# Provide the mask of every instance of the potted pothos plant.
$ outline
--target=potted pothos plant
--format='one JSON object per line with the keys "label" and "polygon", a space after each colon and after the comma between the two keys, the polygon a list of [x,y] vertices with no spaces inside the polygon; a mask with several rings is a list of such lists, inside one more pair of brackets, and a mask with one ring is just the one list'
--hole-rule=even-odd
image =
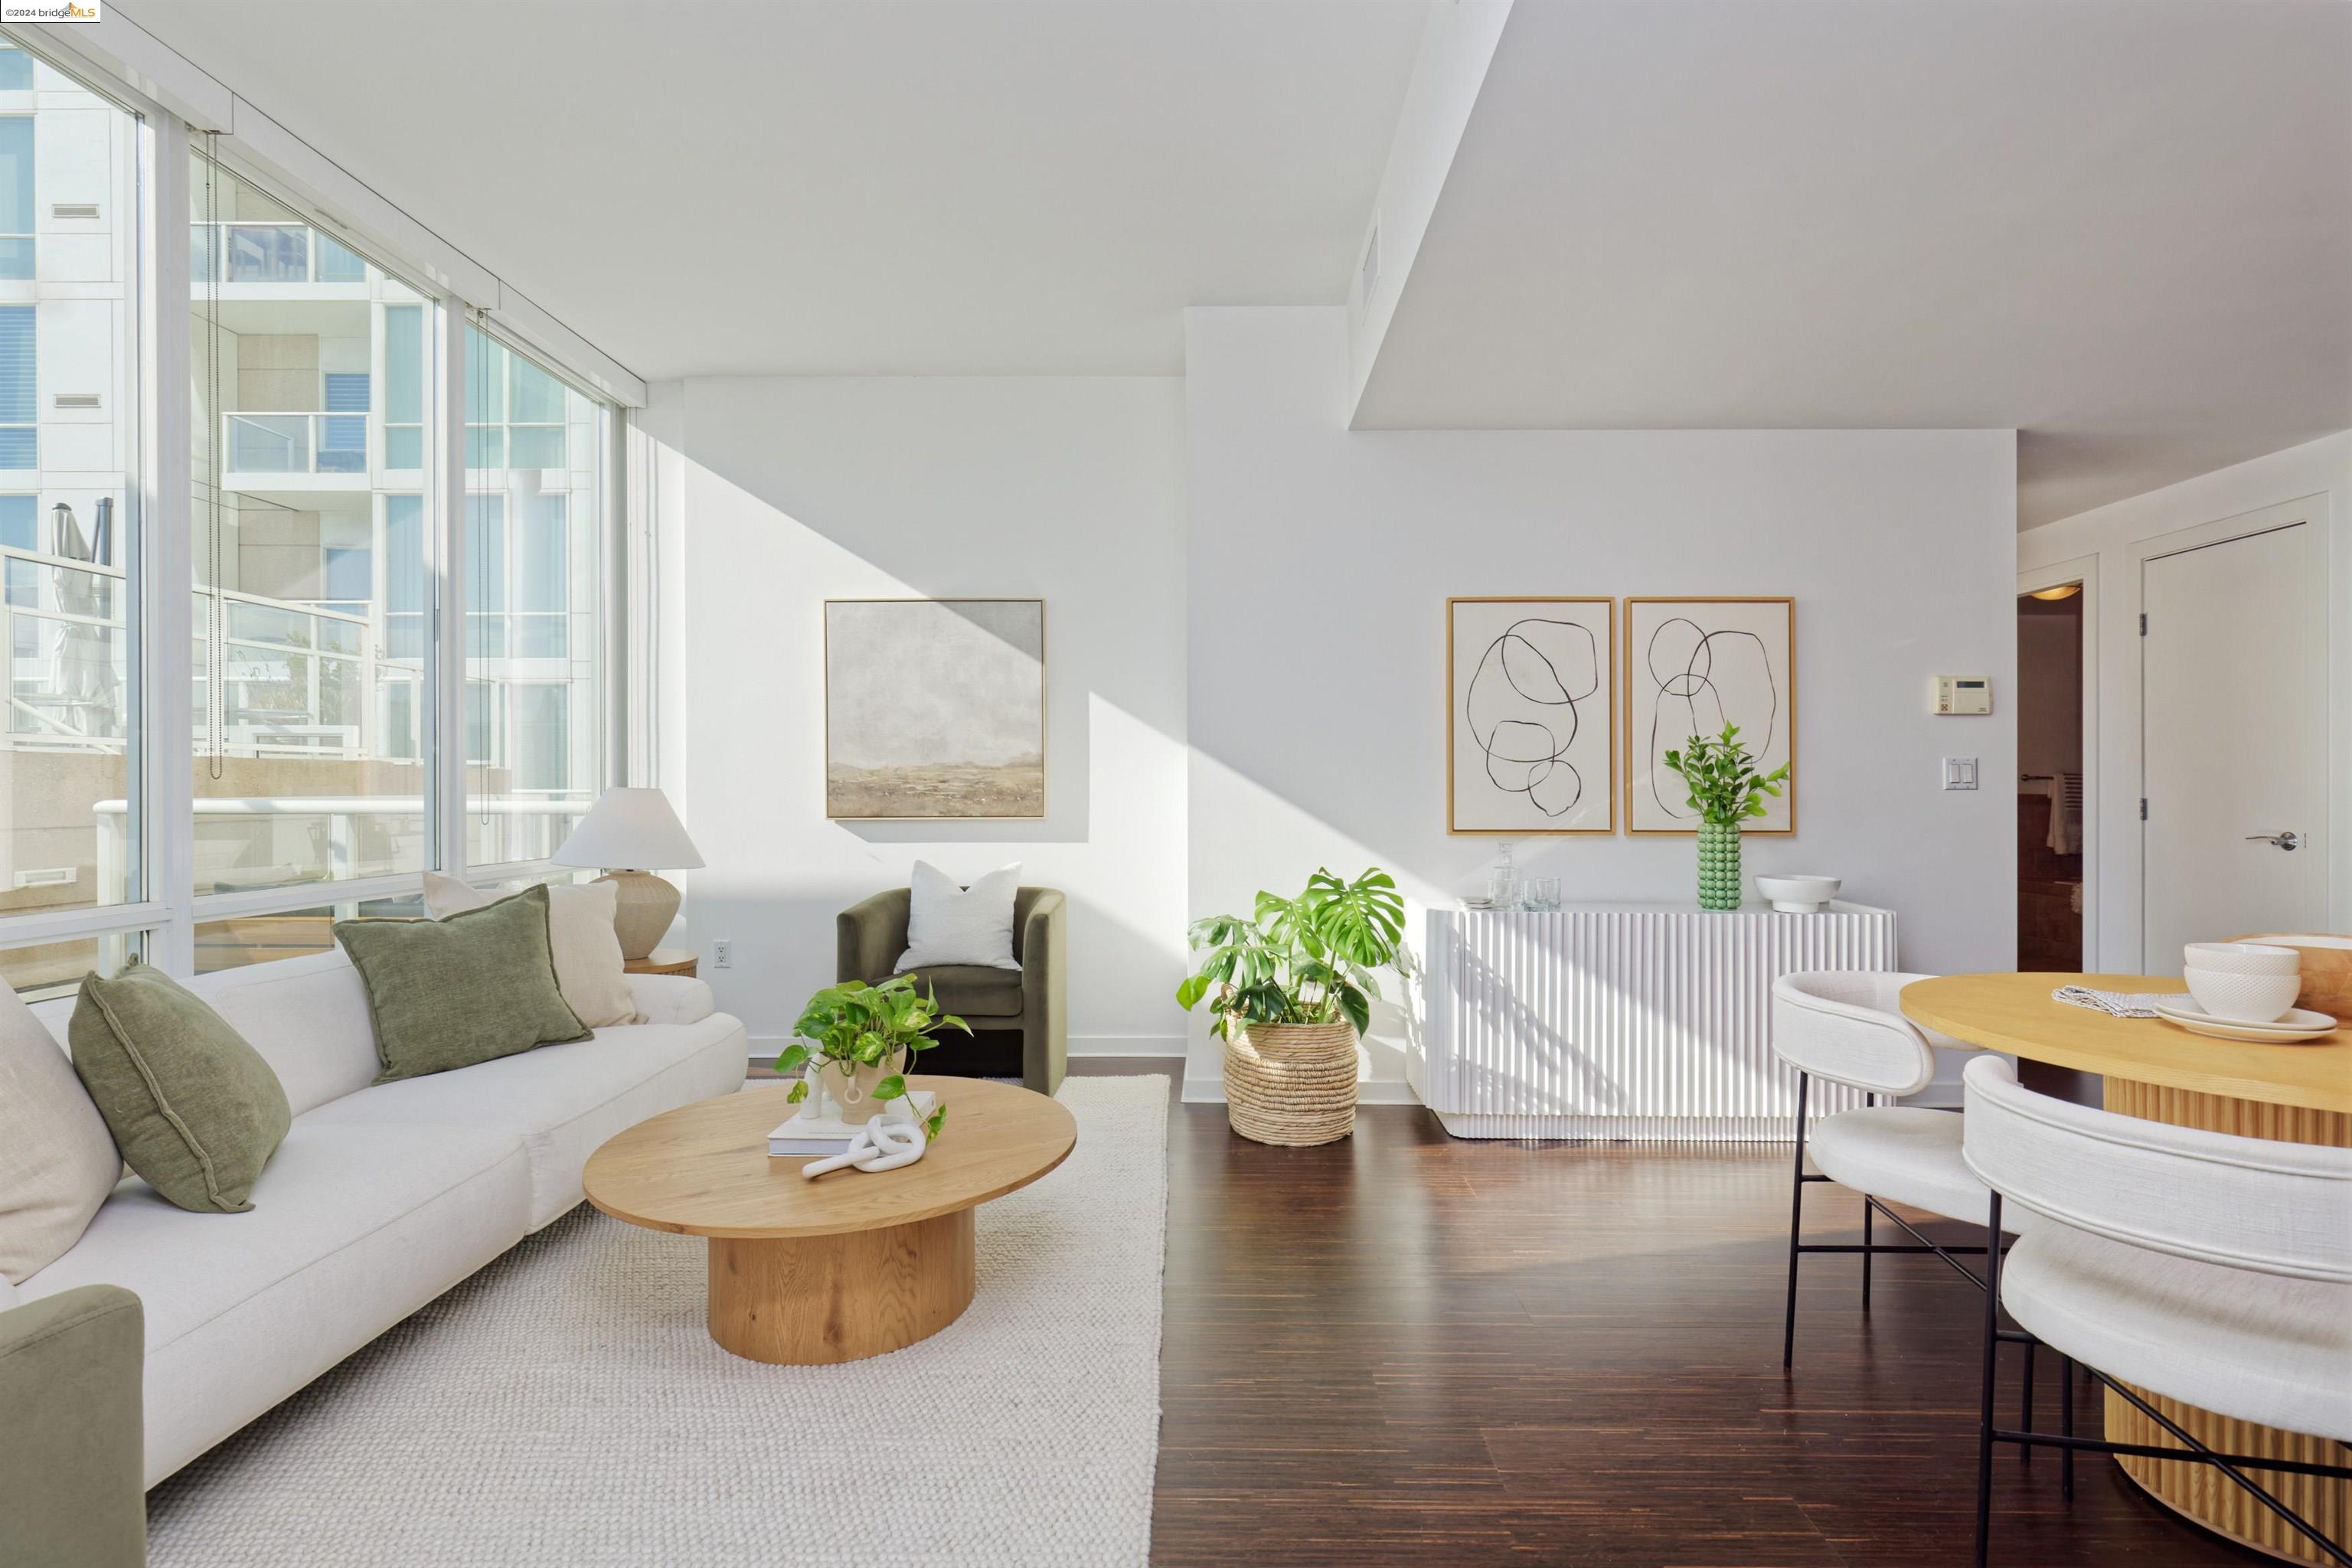
{"label": "potted pothos plant", "polygon": [[1697,834],[1699,905],[1706,910],[1736,910],[1742,902],[1741,832],[1744,820],[1766,816],[1765,797],[1778,797],[1790,772],[1787,763],[1769,773],[1760,773],[1739,735],[1738,726],[1727,724],[1717,737],[1692,736],[1684,748],[1664,752],[1664,763],[1682,776],[1688,789],[1686,803],[1700,814]]}
{"label": "potted pothos plant", "polygon": [[1195,922],[1189,936],[1198,964],[1177,990],[1177,1001],[1189,1011],[1205,1002],[1213,1016],[1212,1032],[1224,1042],[1223,1083],[1233,1131],[1261,1142],[1297,1145],[1328,1142],[1351,1133],[1357,1093],[1357,1047],[1380,992],[1374,971],[1396,964],[1404,925],[1403,900],[1390,875],[1372,868],[1350,882],[1319,868],[1295,898],[1260,890],[1251,916],[1215,915]]}
{"label": "potted pothos plant", "polygon": [[[908,1096],[904,1070],[911,1056],[938,1043],[935,1034],[945,1027],[972,1033],[964,1019],[939,1010],[935,992],[919,991],[911,976],[897,975],[874,984],[856,980],[820,990],[811,997],[794,1028],[796,1040],[774,1059],[778,1075],[802,1074],[786,1099],[796,1105],[808,1098],[813,1084],[839,1106],[842,1121],[861,1120]],[[940,1133],[948,1108],[940,1103],[923,1122],[927,1142]]]}

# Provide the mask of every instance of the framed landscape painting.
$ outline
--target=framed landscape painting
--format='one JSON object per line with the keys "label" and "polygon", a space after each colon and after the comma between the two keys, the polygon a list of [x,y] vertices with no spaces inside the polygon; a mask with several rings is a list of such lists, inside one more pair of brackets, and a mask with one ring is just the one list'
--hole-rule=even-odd
{"label": "framed landscape painting", "polygon": [[829,600],[824,604],[825,814],[832,819],[1039,818],[1045,815],[1044,695],[1044,604],[1034,599]]}
{"label": "framed landscape painting", "polygon": [[1517,837],[1549,834],[1607,834],[1615,831],[1614,601],[1605,598],[1456,597],[1447,600],[1449,715],[1447,742],[1449,832]]}
{"label": "framed landscape painting", "polygon": [[1664,764],[1664,752],[1681,748],[1692,735],[1718,735],[1727,723],[1735,724],[1761,773],[1792,763],[1780,797],[1766,797],[1767,815],[1743,825],[1744,834],[1788,834],[1795,831],[1795,702],[1792,599],[1786,597],[1627,598],[1623,658],[1626,722],[1626,789],[1630,833],[1696,833],[1697,817],[1680,776]]}

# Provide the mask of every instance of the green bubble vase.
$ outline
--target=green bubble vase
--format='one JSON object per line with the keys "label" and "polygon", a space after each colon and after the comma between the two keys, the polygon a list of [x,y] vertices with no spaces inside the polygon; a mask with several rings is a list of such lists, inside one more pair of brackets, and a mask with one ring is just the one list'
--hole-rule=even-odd
{"label": "green bubble vase", "polygon": [[1742,903],[1742,879],[1740,828],[1737,824],[1726,825],[1702,820],[1697,828],[1698,903],[1704,910],[1737,910]]}

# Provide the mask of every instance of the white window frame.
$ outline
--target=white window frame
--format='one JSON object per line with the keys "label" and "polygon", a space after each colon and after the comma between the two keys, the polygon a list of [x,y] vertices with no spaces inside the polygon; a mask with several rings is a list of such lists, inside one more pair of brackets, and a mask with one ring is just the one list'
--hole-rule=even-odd
{"label": "white window frame", "polygon": [[[625,410],[646,401],[644,382],[119,15],[70,37],[0,31],[0,37],[137,117],[139,282],[136,318],[138,467],[122,537],[140,587],[128,634],[142,691],[126,759],[137,808],[129,826],[139,898],[122,903],[0,917],[0,950],[89,938],[118,937],[167,973],[194,974],[195,927],[217,921],[408,896],[419,890],[415,872],[204,896],[194,890],[195,734],[186,650],[193,641],[192,382],[189,164],[198,134],[216,129],[219,162],[425,298],[440,413],[427,429],[426,486],[436,500],[425,535],[425,744],[436,765],[425,805],[429,868],[482,880],[565,872],[544,859],[469,868],[465,865],[464,647],[464,331],[469,323],[558,375],[597,403],[603,496],[594,655],[600,685],[599,791],[626,777],[634,663],[624,658],[635,601],[625,577],[631,514],[622,431]],[[335,205],[366,214],[368,226],[341,219]]]}

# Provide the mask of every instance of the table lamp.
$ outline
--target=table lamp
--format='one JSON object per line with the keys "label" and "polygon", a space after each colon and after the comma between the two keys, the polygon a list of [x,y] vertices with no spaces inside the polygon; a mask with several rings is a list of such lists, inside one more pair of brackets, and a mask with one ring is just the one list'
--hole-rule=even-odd
{"label": "table lamp", "polygon": [[650,954],[670,925],[680,904],[680,891],[646,868],[694,869],[705,865],[662,791],[652,787],[616,787],[606,791],[550,858],[558,865],[606,869],[601,879],[617,885],[615,928],[625,961],[640,960]]}

